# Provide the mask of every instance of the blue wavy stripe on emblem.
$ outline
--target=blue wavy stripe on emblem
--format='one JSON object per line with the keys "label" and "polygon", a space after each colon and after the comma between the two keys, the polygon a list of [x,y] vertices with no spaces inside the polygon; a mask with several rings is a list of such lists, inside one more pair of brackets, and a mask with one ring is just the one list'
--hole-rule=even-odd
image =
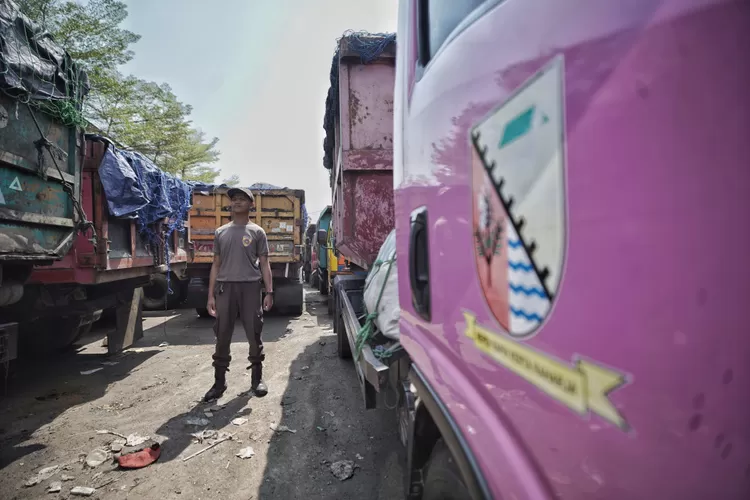
{"label": "blue wavy stripe on emblem", "polygon": [[519,262],[509,261],[508,264],[510,268],[517,271],[520,270],[527,272],[529,272],[533,271],[533,266],[530,266],[532,265],[521,262]]}
{"label": "blue wavy stripe on emblem", "polygon": [[533,296],[535,295],[541,298],[546,299],[547,297],[545,293],[541,288],[535,287],[525,287],[522,285],[517,285],[512,283],[508,283],[510,288],[514,293],[522,294],[528,296]]}
{"label": "blue wavy stripe on emblem", "polygon": [[521,309],[518,309],[511,306],[510,310],[513,315],[518,317],[522,317],[530,321],[540,322],[544,319],[535,313],[528,313]]}
{"label": "blue wavy stripe on emblem", "polygon": [[510,248],[518,248],[522,247],[522,244],[520,240],[508,240],[508,244]]}

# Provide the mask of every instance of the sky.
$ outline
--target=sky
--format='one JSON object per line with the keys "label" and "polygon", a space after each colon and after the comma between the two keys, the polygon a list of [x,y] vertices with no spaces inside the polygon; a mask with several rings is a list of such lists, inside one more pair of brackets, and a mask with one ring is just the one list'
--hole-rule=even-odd
{"label": "sky", "polygon": [[123,26],[141,35],[141,40],[132,46],[136,56],[122,70],[140,78],[170,84],[178,99],[193,106],[192,120],[208,137],[219,137],[221,180],[237,173],[244,185],[263,182],[306,191],[307,210],[314,220],[320,210],[331,203],[328,172],[322,165],[323,117],[331,61],[338,37],[348,29],[376,32],[396,31],[398,0],[194,0],[125,0],[129,14]]}

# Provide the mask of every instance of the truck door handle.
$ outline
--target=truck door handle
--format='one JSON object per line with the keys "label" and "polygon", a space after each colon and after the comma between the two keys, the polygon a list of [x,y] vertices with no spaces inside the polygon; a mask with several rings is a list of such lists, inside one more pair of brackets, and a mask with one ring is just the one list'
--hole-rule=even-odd
{"label": "truck door handle", "polygon": [[415,310],[426,321],[431,321],[430,281],[429,258],[429,245],[426,207],[421,207],[413,212],[411,216],[410,227],[409,254],[409,271],[412,296],[412,303]]}

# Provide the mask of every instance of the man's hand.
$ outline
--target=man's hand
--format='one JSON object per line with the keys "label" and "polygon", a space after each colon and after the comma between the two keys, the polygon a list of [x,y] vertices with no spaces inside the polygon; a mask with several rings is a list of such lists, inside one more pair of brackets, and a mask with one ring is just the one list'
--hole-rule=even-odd
{"label": "man's hand", "polygon": [[216,317],[216,305],[215,296],[211,295],[208,300],[207,306],[208,312],[211,316]]}
{"label": "man's hand", "polygon": [[[266,242],[260,252],[265,254],[259,256],[259,262],[262,275],[262,279],[266,290],[273,292],[273,278],[270,266],[270,261],[267,254],[268,251]],[[273,293],[269,294],[266,294],[263,300],[263,310],[268,311],[273,307]]]}

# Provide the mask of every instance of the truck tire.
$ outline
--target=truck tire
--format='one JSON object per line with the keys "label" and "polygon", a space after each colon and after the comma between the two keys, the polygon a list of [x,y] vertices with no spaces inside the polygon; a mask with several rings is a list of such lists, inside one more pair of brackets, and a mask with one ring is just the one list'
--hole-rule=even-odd
{"label": "truck tire", "polygon": [[188,297],[188,293],[189,279],[185,279],[181,280],[177,280],[180,282],[177,286],[177,290],[179,290],[178,303],[177,305],[184,303]]}
{"label": "truck tire", "polygon": [[201,318],[210,318],[212,317],[209,313],[207,308],[196,308],[196,312],[199,316]]}
{"label": "truck tire", "polygon": [[296,284],[290,289],[294,292],[290,294],[290,303],[286,308],[289,315],[297,317],[302,315],[304,311],[304,285],[301,283]]}
{"label": "truck tire", "polygon": [[303,315],[304,308],[303,303],[293,303],[291,304],[287,304],[282,307],[282,306],[277,307],[275,304],[274,307],[278,312],[284,315],[296,317]]}
{"label": "truck tire", "polygon": [[310,282],[310,270],[309,270],[307,265],[305,265],[302,270],[302,274],[303,282],[308,283]]}
{"label": "truck tire", "polygon": [[63,317],[45,317],[20,325],[19,339],[22,352],[30,357],[41,358],[49,357],[65,350],[90,331],[92,327],[92,323],[81,325],[82,315],[77,315]]}
{"label": "truck tire", "polygon": [[422,500],[462,500],[471,498],[469,491],[464,482],[457,465],[449,449],[442,438],[438,440],[433,449],[428,462],[425,467],[426,471],[425,476]]}
{"label": "truck tire", "polygon": [[342,311],[337,300],[335,305],[334,326],[334,330],[337,336],[337,354],[340,359],[352,359],[352,354],[348,339],[342,312]]}
{"label": "truck tire", "polygon": [[292,307],[290,307],[290,314],[293,316],[300,316],[303,314],[304,310],[303,304],[299,304]]}
{"label": "truck tire", "polygon": [[147,286],[143,288],[143,296],[142,301],[144,310],[158,310],[173,309],[177,307],[181,301],[180,284],[176,279],[171,280],[173,294],[168,294],[168,286],[166,274],[157,274],[152,276],[151,283]]}
{"label": "truck tire", "polygon": [[322,296],[323,295],[328,295],[329,292],[328,287],[327,275],[322,275],[320,276],[319,277],[319,290]]}
{"label": "truck tire", "polygon": [[[339,329],[339,324],[337,320],[339,312],[338,304],[333,304],[333,310],[334,311],[330,312],[330,306],[329,311],[332,317],[332,328],[334,333],[338,333]],[[337,298],[337,294],[342,292],[340,290],[338,291],[334,290],[334,292],[329,298],[329,303],[328,301],[329,307],[336,296]]]}
{"label": "truck tire", "polygon": [[297,280],[275,279],[274,284],[275,294],[273,300],[274,304],[272,310],[280,314],[292,316],[299,316],[303,313],[304,307],[304,284]]}

